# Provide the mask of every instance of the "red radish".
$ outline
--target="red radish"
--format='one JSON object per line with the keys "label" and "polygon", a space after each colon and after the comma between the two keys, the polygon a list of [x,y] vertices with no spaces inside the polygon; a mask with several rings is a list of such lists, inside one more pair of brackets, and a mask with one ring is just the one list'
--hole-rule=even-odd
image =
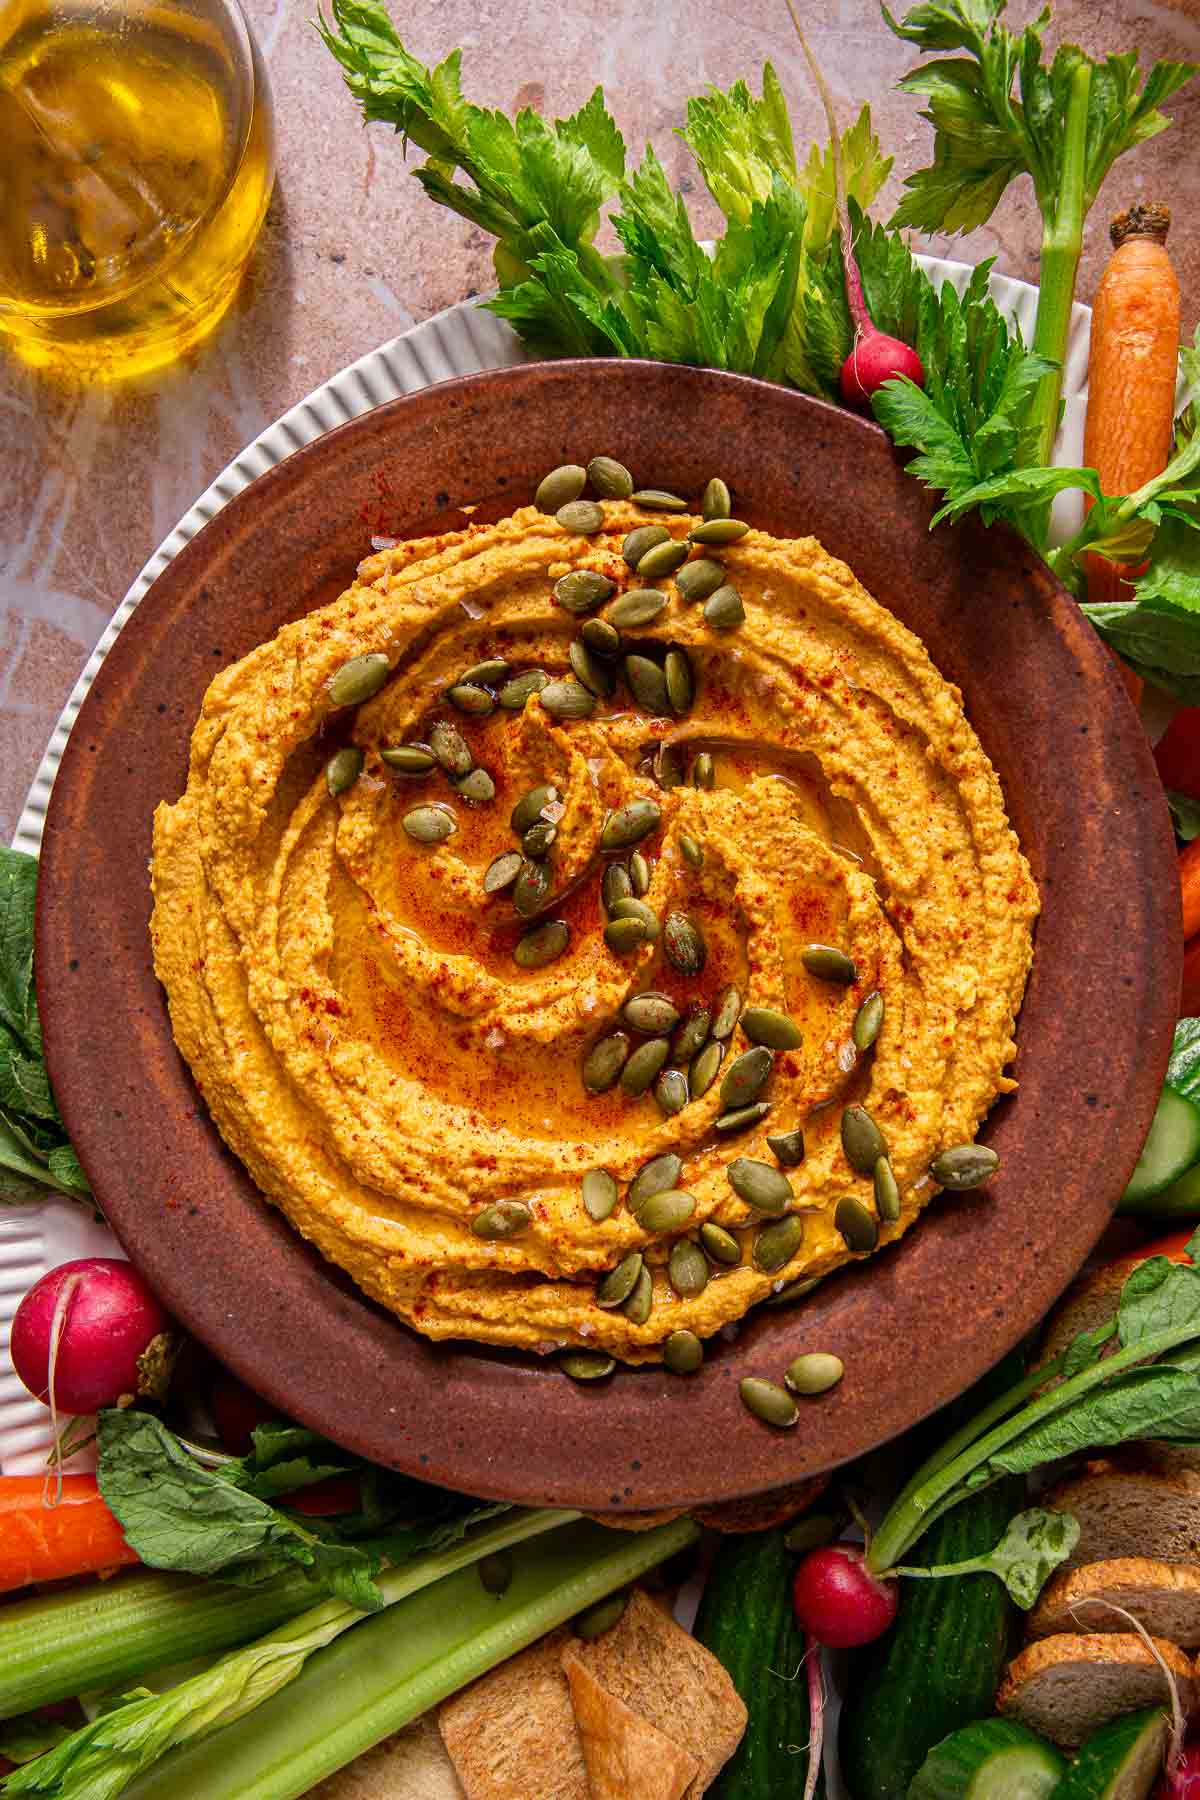
{"label": "red radish", "polygon": [[279,1413],[257,1394],[231,1376],[223,1376],[214,1383],[208,1397],[208,1407],[218,1436],[224,1448],[235,1456],[247,1456],[253,1448],[253,1432],[259,1425],[279,1420]]}
{"label": "red radish", "polygon": [[331,1517],[359,1511],[362,1504],[359,1479],[352,1475],[328,1477],[321,1481],[277,1497],[280,1506],[308,1517],[318,1518]]}
{"label": "red radish", "polygon": [[878,1579],[865,1568],[865,1548],[856,1544],[841,1543],[809,1552],[798,1565],[793,1584],[793,1606],[800,1628],[818,1643],[833,1648],[853,1648],[874,1641],[894,1622],[898,1609],[897,1582],[893,1579]]}
{"label": "red radish", "polygon": [[22,1300],[13,1321],[10,1350],[13,1366],[28,1390],[54,1410],[86,1415],[138,1391],[138,1360],[154,1338],[169,1328],[169,1320],[152,1293],[128,1261],[107,1258],[86,1258],[64,1263],[37,1281]]}
{"label": "red radish", "polygon": [[1200,1746],[1194,1745],[1185,1749],[1180,1757],[1171,1768],[1161,1776],[1153,1791],[1152,1800],[1200,1800]]}
{"label": "red radish", "polygon": [[829,131],[847,303],[854,328],[853,346],[840,371],[839,386],[846,405],[870,412],[870,397],[891,378],[906,377],[919,387],[924,387],[924,368],[913,347],[877,329],[868,311],[853,246],[853,236],[846,198],[840,139],[832,95],[806,38],[792,0],[786,0],[792,21],[821,99]]}

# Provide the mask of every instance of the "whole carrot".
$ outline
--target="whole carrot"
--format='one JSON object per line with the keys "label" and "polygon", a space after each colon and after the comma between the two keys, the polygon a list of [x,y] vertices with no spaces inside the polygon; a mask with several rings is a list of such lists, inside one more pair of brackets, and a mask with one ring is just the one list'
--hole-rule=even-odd
{"label": "whole carrot", "polygon": [[[1171,216],[1166,206],[1151,203],[1135,205],[1113,217],[1109,231],[1115,248],[1098,285],[1093,304],[1089,360],[1089,389],[1083,461],[1097,470],[1105,494],[1129,494],[1163,470],[1170,455],[1177,373],[1180,324],[1180,289],[1166,245]],[[1092,553],[1087,560],[1088,600],[1102,602],[1133,598],[1127,579],[1134,571]]]}
{"label": "whole carrot", "polygon": [[33,1583],[72,1578],[140,1560],[126,1543],[120,1526],[99,1493],[94,1475],[68,1475],[62,1479],[62,1493],[56,1504],[49,1504],[58,1486],[49,1487],[42,1477],[0,1477],[0,1592],[7,1592]]}

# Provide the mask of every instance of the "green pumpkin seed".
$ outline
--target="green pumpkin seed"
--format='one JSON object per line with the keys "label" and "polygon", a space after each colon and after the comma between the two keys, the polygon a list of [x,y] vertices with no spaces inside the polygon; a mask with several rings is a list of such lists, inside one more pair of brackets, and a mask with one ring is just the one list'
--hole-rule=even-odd
{"label": "green pumpkin seed", "polygon": [[659,827],[662,817],[661,806],[650,798],[638,798],[616,809],[607,815],[600,836],[600,848],[606,852],[627,848],[639,843]]}
{"label": "green pumpkin seed", "polygon": [[680,1018],[679,1011],[669,996],[655,991],[646,991],[630,997],[621,1008],[621,1016],[632,1028],[646,1035],[660,1036],[671,1031]]}
{"label": "green pumpkin seed", "polygon": [[789,1527],[783,1539],[785,1549],[794,1553],[804,1553],[810,1550],[820,1548],[832,1543],[840,1528],[839,1521],[830,1515],[808,1514]]}
{"label": "green pumpkin seed", "polygon": [[481,767],[477,766],[465,775],[456,779],[454,785],[457,792],[466,800],[474,804],[485,804],[494,799],[496,791],[494,780],[488,771]]}
{"label": "green pumpkin seed", "polygon": [[731,513],[731,494],[727,485],[720,477],[714,477],[707,483],[702,499],[702,518],[706,521],[729,518]]}
{"label": "green pumpkin seed", "polygon": [[782,1429],[794,1426],[799,1415],[798,1405],[786,1389],[773,1382],[762,1378],[746,1377],[739,1382],[739,1394],[745,1407],[760,1420],[776,1428]]}
{"label": "green pumpkin seed", "polygon": [[652,765],[653,777],[661,788],[668,789],[682,785],[684,778],[684,773],[680,755],[675,746],[661,742],[654,754]]}
{"label": "green pumpkin seed", "polygon": [[603,698],[610,698],[616,690],[616,676],[614,670],[590,651],[581,640],[574,640],[568,648],[568,660],[577,680],[593,695]]}
{"label": "green pumpkin seed", "polygon": [[772,1214],[784,1212],[795,1198],[789,1179],[770,1164],[745,1157],[738,1157],[726,1167],[726,1174],[730,1185],[739,1198],[758,1211]]}
{"label": "green pumpkin seed", "polygon": [[1000,1158],[994,1150],[979,1144],[965,1144],[944,1149],[930,1163],[930,1174],[941,1187],[954,1191],[966,1191],[981,1185],[997,1172],[1000,1166]]}
{"label": "green pumpkin seed", "polygon": [[731,1064],[724,1077],[721,1090],[722,1105],[726,1109],[740,1108],[755,1100],[771,1074],[775,1054],[766,1046],[757,1046],[738,1055]]}
{"label": "green pumpkin seed", "polygon": [[352,657],[337,669],[327,684],[329,699],[335,707],[357,706],[374,697],[384,686],[390,674],[390,664],[387,656],[381,652],[369,652]]}
{"label": "green pumpkin seed", "polygon": [[738,590],[729,583],[716,590],[704,604],[703,615],[706,624],[716,631],[735,630],[743,624],[746,616],[744,604]]}
{"label": "green pumpkin seed", "polygon": [[505,660],[499,657],[482,661],[470,667],[459,676],[459,684],[488,687],[495,687],[505,681],[509,674],[511,665]]}
{"label": "green pumpkin seed", "polygon": [[621,1071],[620,1082],[624,1091],[633,1096],[644,1094],[650,1087],[665,1064],[670,1049],[667,1038],[656,1038],[641,1044],[629,1057]]}
{"label": "green pumpkin seed", "polygon": [[628,1589],[608,1596],[576,1616],[573,1625],[574,1634],[584,1640],[591,1641],[598,1638],[617,1624],[624,1613],[628,1597]]}
{"label": "green pumpkin seed", "polygon": [[668,491],[656,489],[643,489],[635,491],[631,497],[634,504],[645,509],[672,512],[686,512],[686,503],[683,499]]}
{"label": "green pumpkin seed", "polygon": [[854,1198],[848,1197],[839,1201],[835,1213],[835,1225],[850,1251],[861,1254],[875,1250],[878,1240],[878,1230],[876,1220],[867,1207]]}
{"label": "green pumpkin seed", "polygon": [[619,654],[621,646],[621,635],[607,619],[589,618],[584,621],[580,628],[581,639],[594,654],[611,660]]}
{"label": "green pumpkin seed", "polygon": [[460,776],[468,773],[474,764],[474,757],[469,745],[455,726],[445,721],[439,721],[433,725],[430,734],[430,747],[440,767],[450,776]]}
{"label": "green pumpkin seed", "polygon": [[691,1194],[680,1190],[669,1190],[653,1195],[641,1205],[636,1214],[637,1221],[644,1230],[651,1233],[664,1233],[680,1230],[694,1216],[695,1200]]}
{"label": "green pumpkin seed", "polygon": [[726,1135],[732,1135],[746,1129],[759,1122],[769,1114],[772,1109],[770,1102],[755,1102],[748,1105],[722,1113],[714,1122],[714,1130]]}
{"label": "green pumpkin seed", "polygon": [[629,867],[629,874],[634,897],[641,898],[647,893],[651,884],[651,866],[648,860],[640,850],[634,850],[630,858]]}
{"label": "green pumpkin seed", "polygon": [[628,500],[633,492],[633,479],[627,468],[613,458],[601,455],[592,459],[587,466],[587,477],[594,491],[604,499]]}
{"label": "green pumpkin seed", "polygon": [[676,717],[684,717],[690,710],[694,701],[695,687],[694,673],[689,658],[684,650],[676,646],[667,651],[663,667],[670,707]]}
{"label": "green pumpkin seed", "polygon": [[681,833],[679,839],[679,845],[682,854],[689,865],[698,870],[703,867],[705,858],[702,846],[688,834]]}
{"label": "green pumpkin seed", "polygon": [[857,1011],[852,1029],[852,1039],[855,1047],[863,1053],[873,1045],[882,1026],[885,1012],[884,998],[880,992],[874,991],[866,997]]}
{"label": "green pumpkin seed", "polygon": [[700,752],[693,762],[691,773],[691,782],[694,788],[701,790],[712,790],[715,785],[715,769],[712,755],[707,752]]}
{"label": "green pumpkin seed", "polygon": [[811,1352],[795,1358],[786,1371],[785,1380],[786,1386],[795,1393],[807,1396],[816,1396],[828,1391],[839,1383],[844,1375],[844,1366],[841,1359],[831,1353]]}
{"label": "green pumpkin seed", "polygon": [[621,1310],[632,1323],[639,1326],[646,1324],[651,1314],[653,1303],[653,1285],[650,1270],[643,1265],[639,1272],[632,1291],[624,1303]]}
{"label": "green pumpkin seed", "polygon": [[595,1222],[604,1222],[616,1208],[619,1196],[618,1183],[607,1169],[595,1169],[584,1175],[581,1186],[583,1205],[589,1217]]}
{"label": "green pumpkin seed", "polygon": [[520,852],[516,851],[503,852],[491,862],[485,872],[483,880],[483,889],[486,895],[501,892],[512,884],[521,870],[523,858]]}
{"label": "green pumpkin seed", "polygon": [[521,836],[540,820],[544,809],[558,800],[558,789],[554,784],[542,783],[528,790],[516,803],[510,817],[510,827],[515,834]]}
{"label": "green pumpkin seed", "polygon": [[677,541],[669,538],[656,544],[642,554],[636,568],[637,575],[643,582],[659,580],[671,575],[687,561],[690,553],[690,546],[684,541]]}
{"label": "green pumpkin seed", "polygon": [[457,826],[452,813],[446,808],[436,805],[416,807],[405,815],[402,821],[403,829],[412,840],[426,846],[442,843],[455,833]]}
{"label": "green pumpkin seed", "polygon": [[762,1006],[747,1007],[741,1017],[741,1025],[745,1034],[753,1044],[764,1045],[776,1050],[785,1052],[799,1048],[803,1042],[801,1030],[790,1017],[774,1009]]}
{"label": "green pumpkin seed", "polygon": [[623,557],[628,566],[636,571],[640,560],[647,551],[670,540],[671,534],[665,526],[655,524],[636,527],[625,537],[623,545]]}
{"label": "green pumpkin seed", "polygon": [[773,1274],[784,1268],[797,1253],[803,1237],[803,1220],[798,1214],[791,1214],[763,1226],[756,1232],[752,1252],[753,1263],[761,1272]]}
{"label": "green pumpkin seed", "polygon": [[721,1266],[730,1267],[738,1265],[741,1260],[741,1247],[736,1237],[722,1227],[710,1221],[702,1225],[699,1232],[700,1242],[710,1260]]}
{"label": "green pumpkin seed", "polygon": [[508,1238],[527,1228],[532,1219],[531,1211],[524,1203],[512,1200],[501,1200],[486,1207],[471,1220],[471,1231],[479,1238],[491,1241]]}
{"label": "green pumpkin seed", "polygon": [[693,1374],[699,1370],[703,1362],[703,1346],[699,1337],[689,1330],[681,1329],[670,1334],[663,1345],[663,1362],[668,1371],[676,1375],[685,1376]]}
{"label": "green pumpkin seed", "polygon": [[629,871],[623,864],[612,862],[605,868],[601,884],[602,903],[607,914],[611,917],[613,907],[620,899],[632,897],[632,883]]}
{"label": "green pumpkin seed", "polygon": [[666,959],[672,967],[685,976],[695,976],[703,971],[707,958],[707,946],[699,926],[687,915],[677,910],[668,914],[663,926],[663,948]]}
{"label": "green pumpkin seed", "polygon": [[888,1157],[880,1157],[876,1162],[873,1173],[873,1183],[876,1208],[881,1220],[891,1223],[898,1221],[901,1215],[901,1199],[899,1187]]}
{"label": "green pumpkin seed", "polygon": [[595,712],[596,697],[573,678],[552,681],[540,692],[540,701],[546,712],[555,719],[572,720],[588,718]]}
{"label": "green pumpkin seed", "polygon": [[668,1262],[668,1277],[673,1290],[682,1298],[694,1298],[704,1291],[710,1279],[710,1267],[707,1259],[697,1243],[690,1238],[680,1238],[672,1247]]}
{"label": "green pumpkin seed", "polygon": [[460,682],[446,690],[446,697],[457,710],[469,715],[482,717],[491,714],[495,708],[495,699],[486,688],[471,684]]}
{"label": "green pumpkin seed", "polygon": [[555,469],[543,477],[536,490],[534,504],[542,512],[550,516],[555,516],[561,507],[578,498],[583,492],[587,478],[587,471],[581,465],[567,464]]}
{"label": "green pumpkin seed", "polygon": [[582,1064],[582,1077],[585,1088],[592,1093],[606,1092],[615,1085],[630,1052],[630,1039],[624,1032],[613,1032],[596,1042]]}
{"label": "green pumpkin seed", "polygon": [[551,871],[545,862],[525,861],[514,885],[512,897],[514,908],[520,917],[530,917],[540,909],[550,894],[552,883]]}
{"label": "green pumpkin seed", "polygon": [[412,776],[423,776],[437,767],[437,760],[432,751],[421,745],[414,744],[384,748],[379,751],[381,761],[394,772]]}
{"label": "green pumpkin seed", "polygon": [[539,820],[522,836],[521,847],[523,854],[530,859],[537,859],[545,856],[552,847],[557,838],[557,825],[547,820]]}
{"label": "green pumpkin seed", "polygon": [[579,536],[590,536],[600,531],[604,524],[604,513],[601,505],[590,500],[576,499],[559,507],[554,515],[559,525],[569,534]]}
{"label": "green pumpkin seed", "polygon": [[712,1086],[720,1069],[724,1054],[724,1045],[714,1039],[702,1048],[695,1056],[689,1072],[690,1088],[693,1099],[702,1098]]}
{"label": "green pumpkin seed", "polygon": [[664,717],[670,710],[665,675],[660,665],[648,658],[638,654],[627,654],[623,660],[622,667],[626,682],[637,704],[652,717]]}
{"label": "green pumpkin seed", "polygon": [[805,1144],[802,1130],[797,1128],[787,1133],[767,1136],[766,1143],[781,1165],[788,1167],[800,1166],[805,1156]]}
{"label": "green pumpkin seed", "polygon": [[787,1283],[759,1304],[772,1308],[792,1304],[807,1296],[819,1285],[821,1277],[807,1277]]}
{"label": "green pumpkin seed", "polygon": [[483,1557],[476,1565],[480,1582],[486,1593],[497,1597],[502,1596],[511,1584],[515,1566],[512,1553],[506,1549]]}
{"label": "green pumpkin seed", "polygon": [[725,584],[725,571],[721,564],[709,559],[700,558],[681,566],[675,577],[676,588],[685,602],[692,603],[708,599]]}
{"label": "green pumpkin seed", "polygon": [[603,935],[606,946],[617,955],[622,956],[630,954],[648,941],[649,935],[646,920],[634,916],[612,917],[605,927]]}
{"label": "green pumpkin seed", "polygon": [[559,1366],[566,1375],[577,1381],[592,1381],[605,1379],[614,1373],[616,1366],[615,1359],[603,1353],[583,1350],[571,1350],[559,1356]]}
{"label": "green pumpkin seed", "polygon": [[499,705],[506,710],[515,711],[523,710],[532,695],[540,692],[549,684],[550,676],[543,669],[530,669],[512,678],[503,685],[498,694]]}
{"label": "green pumpkin seed", "polygon": [[625,1255],[601,1281],[596,1290],[596,1302],[601,1308],[612,1309],[623,1305],[632,1292],[644,1267],[644,1261],[641,1251],[634,1250]]}
{"label": "green pumpkin seed", "polygon": [[858,1173],[872,1175],[879,1158],[888,1156],[888,1146],[882,1132],[866,1109],[861,1106],[851,1106],[844,1111],[841,1121],[841,1142],[847,1160]]}
{"label": "green pumpkin seed", "polygon": [[635,588],[624,593],[607,608],[605,618],[612,626],[624,630],[645,625],[657,617],[669,605],[669,597],[658,589],[650,588]]}
{"label": "green pumpkin seed", "polygon": [[834,947],[821,944],[811,944],[802,951],[800,960],[808,971],[817,978],[836,984],[851,985],[857,981],[858,975],[856,965],[846,953]]}
{"label": "green pumpkin seed", "polygon": [[661,1152],[641,1167],[631,1183],[627,1197],[629,1208],[636,1213],[643,1203],[655,1194],[675,1189],[683,1169],[682,1159],[675,1152]]}
{"label": "green pumpkin seed", "polygon": [[332,798],[336,798],[348,790],[357,782],[364,766],[364,752],[357,746],[346,746],[333,753],[325,767],[326,788]]}
{"label": "green pumpkin seed", "polygon": [[562,576],[554,585],[553,594],[558,605],[571,614],[577,616],[593,610],[610,597],[615,590],[615,585],[605,574],[589,569],[579,569]]}
{"label": "green pumpkin seed", "polygon": [[727,545],[739,540],[747,534],[750,528],[746,523],[732,518],[722,517],[707,520],[688,534],[689,539],[692,543],[702,545]]}
{"label": "green pumpkin seed", "polygon": [[562,955],[569,943],[569,928],[564,920],[550,920],[525,933],[518,941],[513,952],[513,960],[522,968],[531,969],[544,967]]}
{"label": "green pumpkin seed", "polygon": [[660,927],[658,916],[646,902],[635,895],[623,898],[614,904],[612,915],[613,921],[619,921],[626,918],[634,918],[640,920],[644,927],[645,941],[654,942],[659,937]]}
{"label": "green pumpkin seed", "polygon": [[711,1033],[714,1038],[724,1042],[730,1038],[738,1022],[742,1008],[742,996],[735,986],[727,986],[719,994],[715,1003]]}
{"label": "green pumpkin seed", "polygon": [[680,1069],[668,1068],[660,1074],[654,1088],[655,1100],[665,1118],[675,1116],[686,1107],[690,1098],[687,1077]]}
{"label": "green pumpkin seed", "polygon": [[690,1063],[707,1041],[710,1021],[709,1009],[693,1004],[675,1032],[672,1042],[672,1061],[680,1067]]}

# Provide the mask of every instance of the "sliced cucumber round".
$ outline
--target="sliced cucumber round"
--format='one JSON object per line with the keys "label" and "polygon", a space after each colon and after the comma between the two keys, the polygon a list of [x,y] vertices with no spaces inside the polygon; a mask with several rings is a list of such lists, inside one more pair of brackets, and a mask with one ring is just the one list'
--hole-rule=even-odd
{"label": "sliced cucumber round", "polygon": [[986,1719],[970,1725],[950,1735],[931,1750],[908,1788],[908,1800],[1047,1800],[1056,1793],[1067,1766],[1057,1750],[1023,1726],[1003,1719]]}
{"label": "sliced cucumber round", "polygon": [[1143,1150],[1120,1204],[1120,1210],[1127,1212],[1157,1211],[1152,1202],[1200,1161],[1200,1109],[1169,1086],[1164,1085]]}
{"label": "sliced cucumber round", "polygon": [[1129,1714],[1110,1723],[1089,1739],[1075,1756],[1061,1782],[1054,1789],[1050,1800],[1147,1800],[1162,1769],[1170,1725],[1168,1716],[1160,1707]]}
{"label": "sliced cucumber round", "polygon": [[1200,1218],[1200,1164],[1196,1164],[1154,1199],[1153,1211],[1157,1217]]}

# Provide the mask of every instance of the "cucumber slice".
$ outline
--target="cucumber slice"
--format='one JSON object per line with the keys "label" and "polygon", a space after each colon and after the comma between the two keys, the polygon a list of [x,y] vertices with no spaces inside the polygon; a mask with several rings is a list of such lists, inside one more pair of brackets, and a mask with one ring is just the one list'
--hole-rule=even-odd
{"label": "cucumber slice", "polygon": [[1164,1085],[1143,1150],[1120,1204],[1120,1210],[1128,1212],[1156,1211],[1150,1203],[1200,1161],[1200,1109],[1170,1087]]}
{"label": "cucumber slice", "polygon": [[1056,1791],[1067,1766],[1057,1750],[1023,1726],[1003,1719],[985,1719],[957,1731],[932,1749],[908,1789],[908,1800],[1048,1800]]}
{"label": "cucumber slice", "polygon": [[1108,1724],[1087,1741],[1076,1755],[1061,1782],[1054,1789],[1050,1800],[1146,1800],[1162,1770],[1170,1726],[1167,1714],[1158,1707],[1124,1716]]}
{"label": "cucumber slice", "polygon": [[1153,1210],[1157,1217],[1193,1218],[1200,1216],[1200,1164],[1197,1164],[1155,1198]]}

